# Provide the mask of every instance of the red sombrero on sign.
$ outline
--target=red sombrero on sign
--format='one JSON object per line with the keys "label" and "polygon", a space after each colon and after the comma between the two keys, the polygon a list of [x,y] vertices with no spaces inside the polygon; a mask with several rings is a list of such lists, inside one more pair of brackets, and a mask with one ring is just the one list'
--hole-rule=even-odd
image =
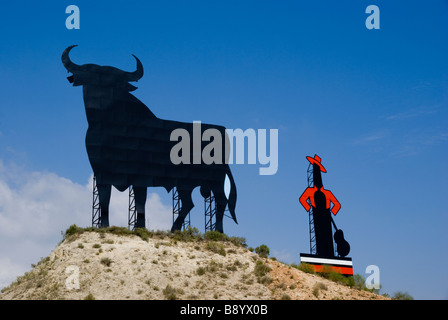
{"label": "red sombrero on sign", "polygon": [[312,164],[317,164],[322,172],[326,173],[327,172],[326,170],[321,163],[321,158],[317,155],[315,154],[314,158],[307,156],[306,157],[307,160]]}

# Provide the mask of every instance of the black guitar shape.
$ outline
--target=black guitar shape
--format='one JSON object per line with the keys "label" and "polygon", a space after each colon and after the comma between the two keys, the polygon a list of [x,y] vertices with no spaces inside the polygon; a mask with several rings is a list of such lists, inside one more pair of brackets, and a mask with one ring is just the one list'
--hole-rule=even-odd
{"label": "black guitar shape", "polygon": [[337,227],[332,217],[331,216],[331,220],[336,231],[334,235],[334,239],[336,243],[336,249],[339,255],[339,256],[344,257],[348,255],[350,251],[350,244],[344,239],[344,235],[342,230],[337,228]]}

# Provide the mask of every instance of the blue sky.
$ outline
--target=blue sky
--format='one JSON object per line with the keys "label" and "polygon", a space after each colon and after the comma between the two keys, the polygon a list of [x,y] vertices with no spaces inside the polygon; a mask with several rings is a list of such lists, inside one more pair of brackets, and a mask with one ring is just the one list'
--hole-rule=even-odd
{"label": "blue sky", "polygon": [[[81,89],[70,85],[60,59],[62,51],[69,45],[78,44],[71,55],[74,62],[108,65],[131,71],[135,68],[134,53],[142,62],[146,72],[134,94],[160,118],[191,122],[195,120],[223,125],[228,128],[279,129],[278,173],[272,176],[259,176],[259,165],[231,165],[238,190],[237,226],[228,218],[223,225],[227,234],[247,237],[249,246],[268,245],[273,256],[290,263],[299,261],[299,253],[309,251],[308,216],[297,200],[306,187],[307,156],[319,155],[328,172],[323,175],[324,186],[335,194],[342,206],[335,220],[350,243],[355,272],[365,276],[365,268],[372,264],[380,267],[382,292],[407,291],[417,299],[448,299],[448,277],[444,269],[448,262],[447,246],[448,142],[448,44],[447,1],[375,1],[128,1],[120,3],[107,1],[62,1],[58,3],[26,2],[3,4],[0,19],[0,80],[2,97],[0,106],[0,218],[0,282],[18,275],[53,249],[61,239],[60,232],[74,222],[85,227],[90,224],[90,195],[87,187],[92,173],[85,149],[84,138],[87,127]],[[148,189],[154,205],[169,216],[171,198],[163,189]],[[79,6],[81,19],[79,30],[67,30],[65,9],[70,3]],[[380,7],[380,30],[367,30],[365,9],[370,3]],[[204,231],[203,205],[198,191],[194,190],[196,206],[191,213],[192,224]],[[30,212],[41,205],[50,212],[38,221],[50,226],[38,231]],[[126,193],[114,195],[126,202]]]}

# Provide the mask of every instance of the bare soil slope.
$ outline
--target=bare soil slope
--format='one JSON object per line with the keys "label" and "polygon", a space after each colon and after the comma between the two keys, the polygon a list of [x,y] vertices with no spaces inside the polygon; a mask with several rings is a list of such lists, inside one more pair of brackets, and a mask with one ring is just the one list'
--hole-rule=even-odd
{"label": "bare soil slope", "polygon": [[274,260],[260,257],[243,246],[227,241],[198,240],[180,241],[173,236],[159,235],[143,239],[136,235],[119,235],[105,232],[84,231],[69,236],[61,242],[49,256],[43,259],[30,271],[2,291],[0,299],[206,299],[255,300],[278,299],[386,299],[381,296],[333,282],[316,275],[305,273],[297,269]]}

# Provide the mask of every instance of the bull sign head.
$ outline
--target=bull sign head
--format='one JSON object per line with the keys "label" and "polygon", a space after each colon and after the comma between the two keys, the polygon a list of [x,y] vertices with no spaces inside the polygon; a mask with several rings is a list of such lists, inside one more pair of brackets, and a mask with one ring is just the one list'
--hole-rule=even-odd
{"label": "bull sign head", "polygon": [[62,62],[67,71],[72,73],[72,75],[66,78],[75,86],[85,85],[88,86],[111,87],[126,87],[128,91],[135,91],[137,88],[127,82],[137,81],[143,77],[143,66],[139,59],[134,55],[132,56],[136,59],[137,65],[137,69],[133,72],[127,72],[111,66],[101,66],[94,64],[90,64],[78,65],[72,62],[69,56],[70,51],[78,45],[72,45],[65,49],[62,55]]}

